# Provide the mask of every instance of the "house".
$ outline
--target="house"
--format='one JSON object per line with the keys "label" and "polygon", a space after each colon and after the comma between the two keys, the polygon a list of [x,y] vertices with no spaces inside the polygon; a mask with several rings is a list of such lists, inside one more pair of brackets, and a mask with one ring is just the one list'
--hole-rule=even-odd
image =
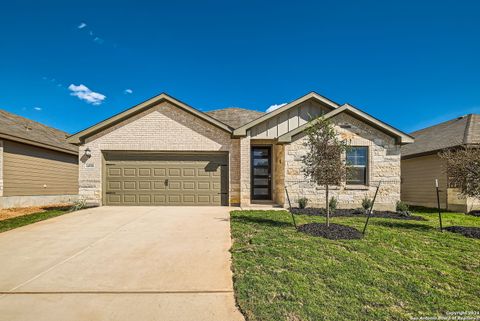
{"label": "house", "polygon": [[302,165],[301,158],[306,151],[303,145],[304,131],[313,117],[322,115],[335,123],[339,134],[353,145],[348,155],[356,174],[349,180],[333,190],[332,195],[338,197],[340,207],[358,207],[365,196],[373,197],[378,182],[383,181],[377,200],[377,208],[394,208],[396,201],[400,199],[400,146],[414,141],[410,136],[348,104],[340,105],[316,93],[310,93],[269,113],[261,113],[238,108],[220,110],[204,113],[166,94],[159,95],[71,136],[68,141],[78,145],[80,162],[79,176],[80,196],[95,205],[235,205],[248,206],[253,203],[270,202],[285,206],[287,201],[285,195],[285,186],[294,202],[301,197],[308,197],[312,205],[320,205],[324,202],[323,189],[305,180],[301,170]]}
{"label": "house", "polygon": [[68,134],[64,132],[0,109],[0,208],[36,206],[69,202],[78,199],[78,148],[66,141]]}
{"label": "house", "polygon": [[402,156],[401,167],[402,173],[401,196],[402,200],[409,204],[428,207],[437,207],[437,199],[435,185],[435,179],[439,180],[440,198],[441,208],[457,211],[466,212],[476,209],[480,209],[480,204],[479,200],[461,197],[456,189],[449,186],[445,163],[438,155],[441,150],[458,148],[463,145],[480,145],[480,114],[469,114],[433,126],[416,131],[410,134],[416,138],[414,143],[402,147]]}

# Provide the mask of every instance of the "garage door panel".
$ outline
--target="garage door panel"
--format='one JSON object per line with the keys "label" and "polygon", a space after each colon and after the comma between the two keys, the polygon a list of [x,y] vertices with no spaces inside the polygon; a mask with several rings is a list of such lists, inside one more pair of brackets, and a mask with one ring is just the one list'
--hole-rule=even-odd
{"label": "garage door panel", "polygon": [[149,194],[140,194],[139,193],[138,198],[139,203],[146,203],[150,204],[152,199],[151,195]]}
{"label": "garage door panel", "polygon": [[184,181],[183,184],[183,190],[195,190],[195,181]]}
{"label": "garage door panel", "polygon": [[109,181],[108,183],[108,187],[106,187],[110,190],[114,190],[117,191],[121,190],[121,182],[119,181]]}
{"label": "garage door panel", "polygon": [[173,177],[180,177],[181,175],[181,169],[179,168],[170,168],[168,171],[168,176]]}
{"label": "garage door panel", "polygon": [[183,177],[194,177],[195,175],[195,168],[187,168],[183,169]]}
{"label": "garage door panel", "polygon": [[147,176],[147,177],[151,176],[152,169],[148,168],[140,168],[138,171],[138,176],[144,177]]}
{"label": "garage door panel", "polygon": [[136,185],[137,187],[136,181],[124,181],[123,184],[123,189],[126,190],[136,190]]}
{"label": "garage door panel", "polygon": [[166,169],[164,168],[153,168],[153,176],[158,177],[166,177]]}
{"label": "garage door panel", "polygon": [[108,176],[111,177],[120,177],[122,176],[122,172],[121,168],[108,168],[107,173]]}
{"label": "garage door panel", "polygon": [[140,181],[139,180],[138,185],[139,190],[151,190],[152,188],[152,182],[148,181]]}
{"label": "garage door panel", "polygon": [[123,197],[123,202],[128,205],[129,204],[135,204],[137,202],[137,198],[135,194],[124,194]]}
{"label": "garage door panel", "polygon": [[136,168],[124,168],[123,171],[123,176],[126,177],[135,177],[137,176],[137,172]]}
{"label": "garage door panel", "polygon": [[136,155],[125,154],[122,159],[121,155],[114,156],[115,162],[106,155],[105,196],[105,204],[111,205],[227,205],[229,195],[220,191],[228,191],[228,175],[227,166],[220,166],[222,162],[226,164],[228,159],[226,154],[179,155],[159,155],[157,160],[155,155]]}
{"label": "garage door panel", "polygon": [[153,181],[153,190],[165,190],[166,188],[166,186],[164,180],[160,181]]}

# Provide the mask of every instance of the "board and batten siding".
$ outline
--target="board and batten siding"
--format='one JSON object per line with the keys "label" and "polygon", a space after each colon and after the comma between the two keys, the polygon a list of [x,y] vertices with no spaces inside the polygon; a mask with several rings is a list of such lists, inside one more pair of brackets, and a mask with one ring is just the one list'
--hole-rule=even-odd
{"label": "board and batten siding", "polygon": [[30,145],[4,140],[3,168],[3,181],[4,187],[3,196],[21,196],[44,195],[74,195],[78,194],[78,156],[64,153]]}
{"label": "board and batten siding", "polygon": [[320,103],[311,100],[299,104],[296,108],[292,108],[281,113],[251,128],[251,139],[274,139],[298,127],[319,116],[331,110]]}
{"label": "board and batten siding", "polygon": [[411,205],[430,207],[437,207],[437,199],[435,185],[435,179],[439,179],[440,197],[441,208],[447,208],[447,176],[444,172],[444,162],[437,154],[430,155],[401,160],[401,174],[402,178],[401,187],[401,200]]}

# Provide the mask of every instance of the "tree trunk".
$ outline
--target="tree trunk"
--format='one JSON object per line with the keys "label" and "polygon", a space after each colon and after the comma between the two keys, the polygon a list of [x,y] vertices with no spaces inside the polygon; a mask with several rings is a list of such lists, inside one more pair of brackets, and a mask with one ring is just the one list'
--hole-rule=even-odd
{"label": "tree trunk", "polygon": [[327,227],[329,227],[330,221],[330,217],[329,200],[329,187],[327,183],[326,188],[326,221]]}

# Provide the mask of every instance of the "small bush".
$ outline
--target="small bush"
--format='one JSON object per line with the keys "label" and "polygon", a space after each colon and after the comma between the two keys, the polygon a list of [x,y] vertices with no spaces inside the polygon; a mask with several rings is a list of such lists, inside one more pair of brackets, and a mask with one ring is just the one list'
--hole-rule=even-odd
{"label": "small bush", "polygon": [[362,201],[362,208],[364,209],[365,213],[371,208],[373,203],[372,199],[371,199],[366,196],[365,196]]}
{"label": "small bush", "polygon": [[308,199],[304,197],[303,198],[299,198],[298,201],[298,205],[300,209],[302,209],[306,208],[306,207],[308,203]]}
{"label": "small bush", "polygon": [[332,196],[329,202],[329,209],[331,213],[335,212],[335,211],[337,208],[338,203],[336,198]]}
{"label": "small bush", "polygon": [[73,212],[73,211],[77,211],[84,208],[86,205],[86,200],[82,198],[83,199],[80,199],[76,200],[70,208],[70,211]]}
{"label": "small bush", "polygon": [[401,201],[397,201],[396,206],[396,212],[403,216],[409,216],[410,214],[409,210],[409,206],[405,203]]}

